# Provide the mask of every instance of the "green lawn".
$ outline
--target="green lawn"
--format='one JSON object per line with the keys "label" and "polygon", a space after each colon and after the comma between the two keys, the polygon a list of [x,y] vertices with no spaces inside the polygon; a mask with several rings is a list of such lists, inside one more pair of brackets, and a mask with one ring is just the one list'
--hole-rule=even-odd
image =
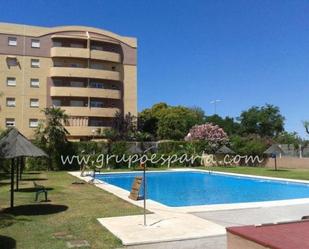
{"label": "green lawn", "polygon": [[239,167],[206,167],[208,168],[203,167],[199,167],[199,169],[203,169],[215,171],[226,172],[244,174],[252,175],[265,176],[283,178],[295,179],[304,180],[309,180],[309,170],[291,169],[280,169],[276,171],[273,169],[261,167],[241,167],[237,166]]}
{"label": "green lawn", "polygon": [[[121,247],[121,242],[97,222],[97,218],[102,217],[121,216],[128,215],[143,214],[141,209],[122,200],[113,195],[108,193],[89,184],[83,184],[81,185],[71,184],[78,179],[71,176],[65,172],[33,172],[24,174],[24,179],[20,185],[21,192],[15,193],[16,206],[19,206],[14,215],[4,211],[0,212],[0,248],[3,249],[9,248],[3,245],[3,236],[9,237],[16,241],[17,248],[28,249],[62,249],[66,248],[65,241],[77,239],[86,240],[90,243],[91,248],[109,249]],[[309,170],[282,169],[277,171],[272,169],[257,167],[210,167],[212,168],[198,167],[202,169],[254,175],[309,180]],[[40,184],[50,188],[49,195],[51,202],[38,204],[34,202],[33,180]],[[0,208],[6,209],[9,204],[9,181],[5,175],[0,175]],[[54,233],[63,233],[69,236],[66,238],[54,238]]]}
{"label": "green lawn", "polygon": [[[48,173],[28,174],[24,175],[25,180],[20,183],[21,192],[15,193],[16,206],[20,206],[17,210],[15,215],[8,213],[0,212],[0,249],[9,248],[3,245],[5,240],[1,236],[6,236],[15,240],[17,244],[17,248],[28,249],[61,249],[66,248],[66,240],[82,239],[88,241],[92,248],[109,248],[107,249],[121,247],[121,242],[97,222],[96,218],[105,217],[143,214],[141,209],[89,184],[75,185],[71,183],[78,179],[71,176],[65,172],[46,172]],[[31,181],[36,179],[37,183],[52,188],[49,192],[49,198],[51,202],[45,203],[41,202],[39,207],[27,206],[28,205],[37,205],[34,201],[33,182]],[[4,176],[0,177],[0,208],[7,208],[9,204],[9,185],[7,180],[3,180]],[[70,238],[64,239],[54,238],[53,233],[65,232]]]}

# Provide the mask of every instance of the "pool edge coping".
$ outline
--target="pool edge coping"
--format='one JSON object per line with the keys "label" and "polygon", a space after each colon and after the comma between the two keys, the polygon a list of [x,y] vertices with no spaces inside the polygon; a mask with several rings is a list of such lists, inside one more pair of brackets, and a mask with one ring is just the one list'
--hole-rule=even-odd
{"label": "pool edge coping", "polygon": [[[156,213],[165,212],[170,212],[189,213],[210,211],[233,210],[237,209],[258,208],[268,207],[283,206],[295,205],[302,204],[309,204],[309,198],[300,198],[296,199],[280,200],[273,201],[251,202],[247,202],[227,204],[216,204],[200,205],[186,206],[174,207],[168,206],[156,201],[149,199],[147,201],[147,209],[152,212]],[[185,169],[178,168],[180,169],[170,169],[162,171],[156,170],[146,171],[149,172],[159,172],[163,173],[174,172],[186,172],[190,171],[201,172],[207,173],[207,172],[225,175],[245,177],[248,178],[262,179],[279,181],[288,182],[309,184],[309,181],[303,180],[292,179],[262,176],[250,175],[226,172],[222,172],[218,171],[189,168],[183,168]],[[128,198],[130,192],[114,185],[105,182],[98,179],[96,179],[94,185],[108,192],[113,194],[122,199],[134,205],[139,207],[143,207],[143,200],[135,201]],[[89,181],[93,178],[89,176],[81,177],[80,175],[80,171],[75,171],[73,172],[67,172],[70,174],[82,180]],[[104,172],[99,174],[118,174],[141,173],[141,171],[131,171],[127,172]]]}

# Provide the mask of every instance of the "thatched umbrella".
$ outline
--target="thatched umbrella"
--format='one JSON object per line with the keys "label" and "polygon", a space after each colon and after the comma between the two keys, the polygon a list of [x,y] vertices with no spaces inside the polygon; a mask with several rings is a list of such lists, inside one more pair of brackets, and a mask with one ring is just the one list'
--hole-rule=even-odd
{"label": "thatched umbrella", "polygon": [[[12,128],[0,141],[0,158],[7,159],[11,159],[11,195],[10,208],[14,207],[14,176],[15,158],[30,157],[48,157],[46,153],[42,150],[34,145],[16,129]],[[17,183],[18,181],[18,164],[17,166]]]}
{"label": "thatched umbrella", "polygon": [[265,152],[264,150],[264,154],[270,155],[273,159],[274,157],[275,165],[275,170],[277,170],[277,155],[280,154],[284,153],[283,151],[278,144],[275,144],[271,145]]}
{"label": "thatched umbrella", "polygon": [[236,154],[233,150],[229,148],[225,145],[224,145],[216,151],[216,154]]}

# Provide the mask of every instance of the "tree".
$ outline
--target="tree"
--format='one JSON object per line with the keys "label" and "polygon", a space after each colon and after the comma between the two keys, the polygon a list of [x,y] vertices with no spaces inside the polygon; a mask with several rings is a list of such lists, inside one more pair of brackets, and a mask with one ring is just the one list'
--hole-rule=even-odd
{"label": "tree", "polygon": [[231,147],[237,154],[244,155],[254,155],[263,156],[264,151],[273,143],[270,139],[260,137],[260,136],[252,134],[248,136],[244,137],[237,135],[231,136],[230,139],[230,143]]}
{"label": "tree", "polygon": [[304,121],[303,124],[305,128],[306,133],[309,134],[309,121]]}
{"label": "tree", "polygon": [[206,123],[201,125],[196,125],[191,128],[188,135],[186,136],[185,140],[190,141],[198,140],[203,141],[203,140],[208,142],[212,147],[217,147],[227,143],[229,139],[227,135],[224,130],[217,125],[214,125],[210,123]]}
{"label": "tree", "polygon": [[302,139],[298,136],[296,132],[290,132],[283,131],[285,132],[280,133],[275,139],[276,142],[280,144],[289,144],[287,145],[293,144],[295,148],[297,148],[303,143]]}
{"label": "tree", "polygon": [[65,147],[67,143],[67,139],[66,136],[70,134],[68,132],[63,125],[67,122],[68,118],[64,111],[59,108],[55,107],[49,107],[51,108],[46,108],[41,111],[45,114],[45,121],[41,122],[35,132],[36,142],[45,149],[49,156],[48,169],[53,169],[53,162],[60,163],[59,156],[63,152]]}
{"label": "tree", "polygon": [[235,118],[227,117],[223,118],[216,114],[214,115],[213,115],[205,117],[206,124],[207,123],[211,123],[217,125],[223,129],[228,135],[237,134],[239,133],[240,128],[240,124],[233,119]]}
{"label": "tree", "polygon": [[276,137],[279,133],[284,131],[284,122],[285,118],[282,116],[278,107],[272,105],[266,104],[265,106],[259,107],[255,106],[250,108],[246,111],[242,112],[239,118],[243,135],[253,134],[257,134],[263,137]]}
{"label": "tree", "polygon": [[151,108],[143,110],[139,115],[139,130],[150,134],[157,139],[173,139],[177,140],[182,139],[188,132],[191,127],[196,124],[200,124],[204,122],[204,112],[199,108],[195,107],[191,108],[180,106],[170,106],[165,103],[159,103],[152,106]]}
{"label": "tree", "polygon": [[117,140],[135,140],[135,135],[137,131],[137,118],[130,113],[126,113],[128,114],[124,115],[120,112],[116,112],[116,113],[113,120],[112,127],[108,129],[103,130],[103,136],[104,136],[109,139],[114,141]]}

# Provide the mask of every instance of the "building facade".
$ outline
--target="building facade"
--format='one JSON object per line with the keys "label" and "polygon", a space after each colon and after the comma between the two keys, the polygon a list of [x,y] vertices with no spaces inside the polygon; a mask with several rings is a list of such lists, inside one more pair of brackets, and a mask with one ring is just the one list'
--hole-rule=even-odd
{"label": "building facade", "polygon": [[4,23],[0,23],[0,128],[15,126],[26,136],[31,138],[40,121],[45,119],[41,110],[46,107],[57,106],[64,110],[69,116],[69,120],[65,125],[70,134],[70,139],[78,139],[91,138],[97,136],[99,130],[110,127],[116,112],[124,114],[128,113],[137,116],[137,42],[135,38],[122,36],[103,30],[95,28],[78,26],[68,26],[48,28]]}

